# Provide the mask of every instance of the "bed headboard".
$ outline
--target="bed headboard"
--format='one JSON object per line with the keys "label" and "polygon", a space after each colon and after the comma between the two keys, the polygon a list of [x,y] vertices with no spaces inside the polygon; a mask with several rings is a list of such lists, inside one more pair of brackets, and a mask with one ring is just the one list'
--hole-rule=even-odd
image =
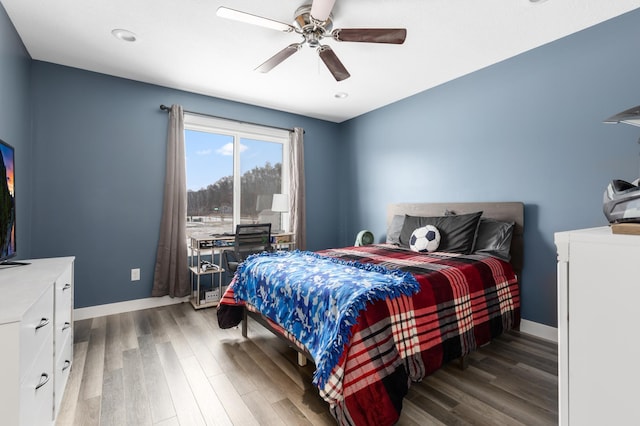
{"label": "bed headboard", "polygon": [[483,217],[491,218],[504,221],[512,221],[515,223],[510,252],[511,256],[511,263],[517,276],[521,277],[523,262],[524,203],[519,202],[472,202],[468,203],[408,203],[390,204],[387,209],[387,229],[394,215],[401,215],[422,216],[426,217],[433,216],[443,216],[447,210],[457,214],[465,214],[479,211],[483,211]]}

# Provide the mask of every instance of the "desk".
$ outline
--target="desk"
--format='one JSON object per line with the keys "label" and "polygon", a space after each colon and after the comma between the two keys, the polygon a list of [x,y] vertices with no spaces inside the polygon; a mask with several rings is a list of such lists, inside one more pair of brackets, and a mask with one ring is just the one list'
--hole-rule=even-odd
{"label": "desk", "polygon": [[271,234],[271,243],[275,250],[281,250],[285,249],[290,250],[295,250],[295,234],[290,232],[285,232],[281,233]]}
{"label": "desk", "polygon": [[[222,252],[226,250],[234,250],[235,235],[192,234],[189,240],[189,268],[191,279],[192,292],[191,303],[195,309],[199,309],[217,306],[222,294],[222,275],[225,271],[222,267]],[[272,246],[277,250],[295,250],[295,233],[278,233],[271,236]],[[212,291],[205,291],[201,288],[200,277],[211,276]],[[216,275],[218,283],[217,288],[213,288]],[[216,255],[219,257],[216,262]]]}

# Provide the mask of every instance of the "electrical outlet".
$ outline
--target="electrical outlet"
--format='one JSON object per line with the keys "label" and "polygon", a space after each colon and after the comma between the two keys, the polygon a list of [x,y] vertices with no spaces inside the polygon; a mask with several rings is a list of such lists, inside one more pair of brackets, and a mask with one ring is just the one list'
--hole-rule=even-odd
{"label": "electrical outlet", "polygon": [[136,281],[140,280],[140,268],[134,268],[136,269],[131,269],[131,281]]}

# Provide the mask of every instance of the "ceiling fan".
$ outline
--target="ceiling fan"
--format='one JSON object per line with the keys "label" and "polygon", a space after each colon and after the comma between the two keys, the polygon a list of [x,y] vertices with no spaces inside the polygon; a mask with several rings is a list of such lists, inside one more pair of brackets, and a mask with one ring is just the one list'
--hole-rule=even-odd
{"label": "ceiling fan", "polygon": [[289,24],[244,12],[220,6],[217,10],[217,16],[290,33],[295,32],[301,35],[303,39],[301,42],[291,44],[280,51],[260,65],[255,70],[264,73],[268,72],[298,51],[305,44],[313,48],[317,48],[318,55],[336,80],[341,81],[350,77],[349,73],[330,46],[320,43],[326,37],[331,37],[334,41],[345,42],[358,42],[400,44],[404,43],[406,36],[406,28],[365,28],[333,29],[333,16],[331,12],[336,0],[313,0],[311,4],[306,4],[298,8],[294,15],[294,25]]}

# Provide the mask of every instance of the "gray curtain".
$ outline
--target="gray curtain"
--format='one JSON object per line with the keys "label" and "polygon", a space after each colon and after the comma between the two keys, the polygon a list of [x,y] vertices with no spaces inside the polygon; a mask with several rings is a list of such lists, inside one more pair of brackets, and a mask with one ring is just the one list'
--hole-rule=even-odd
{"label": "gray curtain", "polygon": [[305,207],[306,203],[304,169],[304,152],[303,141],[304,129],[295,127],[290,137],[289,167],[290,185],[289,189],[290,199],[290,213],[291,231],[295,233],[296,239],[296,248],[302,250],[306,250],[306,214]]}
{"label": "gray curtain", "polygon": [[191,290],[188,271],[186,235],[186,208],[187,204],[184,135],[184,121],[183,108],[179,105],[174,105],[170,108],[167,143],[166,168],[163,207],[160,232],[153,283],[152,296],[162,296],[181,297],[189,295]]}

